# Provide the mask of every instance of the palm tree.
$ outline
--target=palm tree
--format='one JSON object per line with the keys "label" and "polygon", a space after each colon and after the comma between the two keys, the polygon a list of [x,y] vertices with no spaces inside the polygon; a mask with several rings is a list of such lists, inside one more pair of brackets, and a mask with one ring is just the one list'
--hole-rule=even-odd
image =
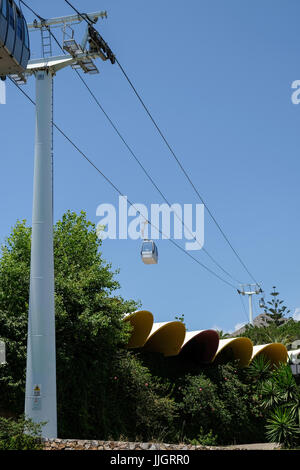
{"label": "palm tree", "polygon": [[255,383],[257,387],[257,385],[262,383],[270,378],[272,374],[272,367],[271,363],[263,354],[259,354],[259,355],[255,357],[247,369],[247,374],[254,384]]}
{"label": "palm tree", "polygon": [[297,424],[291,411],[287,408],[282,407],[278,407],[271,413],[270,417],[267,421],[268,423],[266,427],[267,431],[266,435],[269,441],[282,443],[286,447],[292,447],[295,443],[299,437],[299,428]]}

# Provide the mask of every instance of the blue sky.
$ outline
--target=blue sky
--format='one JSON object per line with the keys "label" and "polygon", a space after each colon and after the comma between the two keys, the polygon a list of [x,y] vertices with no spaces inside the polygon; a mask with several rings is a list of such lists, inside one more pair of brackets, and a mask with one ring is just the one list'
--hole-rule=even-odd
{"label": "blue sky", "polygon": [[[97,27],[128,74],[215,217],[256,280],[261,283],[267,295],[275,284],[293,314],[300,305],[299,282],[300,273],[299,252],[299,170],[300,105],[291,103],[292,82],[300,78],[299,14],[300,6],[298,0],[226,0],[151,1],[126,0],[73,0],[79,10],[87,12],[107,10],[108,18],[97,23]],[[158,240],[159,262],[157,266],[145,266],[140,260],[140,240],[105,240],[102,247],[104,257],[118,273],[122,296],[141,300],[142,307],[153,312],[156,321],[169,321],[183,313],[188,330],[216,327],[228,331],[247,319],[241,300],[235,290],[214,277],[177,249],[167,240]],[[136,163],[73,71],[67,68],[55,76],[54,120],[131,201],[149,206],[163,201]],[[133,93],[117,65],[98,61],[99,75],[84,77],[104,108],[170,202],[182,204],[195,204],[199,201]],[[26,219],[31,224],[35,109],[9,81],[7,87],[7,104],[0,106],[1,125],[0,241],[4,240],[17,219]],[[54,137],[54,217],[57,221],[66,210],[85,210],[90,220],[97,224],[96,207],[102,203],[118,204],[118,195],[101,177],[56,131]],[[233,276],[246,283],[251,280],[205,211],[205,248]],[[28,0],[28,4],[42,16],[48,18],[72,14],[70,7],[62,0],[47,2]],[[210,260],[202,250],[191,254],[231,282]],[[32,58],[41,56],[39,32],[31,33]],[[34,98],[34,79],[30,78],[24,90]],[[75,35],[79,43],[83,32],[82,26],[75,26]],[[27,21],[32,22],[33,15],[24,8]],[[53,29],[54,33],[61,39],[61,29]],[[260,313],[256,298],[255,313]]]}

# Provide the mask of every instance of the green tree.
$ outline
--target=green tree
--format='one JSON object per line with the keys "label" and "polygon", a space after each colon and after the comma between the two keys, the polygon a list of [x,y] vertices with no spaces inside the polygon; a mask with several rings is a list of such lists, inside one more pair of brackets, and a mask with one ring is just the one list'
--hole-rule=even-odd
{"label": "green tree", "polygon": [[278,442],[282,444],[287,448],[293,447],[298,444],[299,440],[299,427],[296,423],[293,415],[290,409],[283,407],[276,407],[270,414],[270,416],[267,421],[269,423],[266,425],[267,435],[269,441],[274,442]]}
{"label": "green tree", "polygon": [[253,359],[247,369],[247,375],[250,380],[250,383],[256,387],[261,386],[263,382],[270,378],[272,373],[272,367],[270,362],[262,353]]}
{"label": "green tree", "polygon": [[[159,354],[142,351],[127,351],[126,346],[130,333],[130,324],[123,321],[124,314],[138,308],[137,302],[125,300],[117,294],[119,286],[111,266],[104,261],[101,252],[101,244],[94,225],[88,222],[84,213],[67,212],[54,227],[55,292],[56,324],[58,413],[59,436],[96,439],[119,438],[146,440],[154,439],[175,442],[179,440],[228,444],[236,442],[254,442],[265,432],[265,417],[277,406],[287,407],[294,422],[299,425],[299,392],[287,370],[270,368],[268,364],[254,362],[250,374],[238,368],[232,358],[227,358],[227,364],[202,365],[178,356],[166,358]],[[6,344],[7,363],[0,366],[0,409],[19,415],[23,412],[24,403],[31,236],[31,229],[22,221],[17,223],[2,247],[0,261],[0,333]],[[285,335],[300,336],[300,324],[291,320],[278,327],[273,323],[265,328],[251,328],[247,331],[258,339],[266,338],[266,333],[279,330]],[[18,446],[28,445],[18,433]],[[14,437],[9,443],[5,434],[5,446],[15,445]]]}
{"label": "green tree", "polygon": [[286,448],[299,443],[300,417],[300,391],[293,376],[290,366],[284,363],[272,368],[270,364],[263,356],[258,357],[253,360],[251,366],[245,371],[248,377],[258,404],[267,418],[266,431],[266,438],[272,442],[281,442]]}
{"label": "green tree", "polygon": [[[54,227],[55,295],[56,321],[57,379],[59,430],[60,435],[93,436],[97,431],[101,436],[110,431],[109,418],[111,407],[116,405],[109,405],[110,382],[113,364],[120,361],[118,354],[119,350],[126,355],[125,347],[130,333],[130,326],[121,320],[125,313],[136,310],[137,304],[132,301],[126,301],[115,293],[119,288],[119,284],[115,279],[115,273],[111,271],[111,266],[103,260],[100,250],[101,242],[98,238],[95,227],[92,223],[87,221],[85,213],[76,214],[68,211]],[[31,230],[24,221],[17,223],[2,247],[2,255],[0,261],[0,330],[7,349],[7,364],[0,366],[0,385],[1,407],[18,415],[23,412],[24,401],[27,327],[30,263]]]}
{"label": "green tree", "polygon": [[248,442],[253,442],[257,439],[261,439],[264,431],[264,421],[256,401],[253,401],[251,391],[243,377],[243,372],[238,369],[237,364],[233,364],[207,366],[198,370],[196,374],[188,373],[176,381],[175,395],[180,411],[180,422],[178,426],[180,430],[185,422],[184,432],[185,440],[201,442],[201,438],[213,437],[214,443],[223,444],[230,444]]}
{"label": "green tree", "polygon": [[248,337],[252,341],[254,345],[262,344],[266,344],[276,342],[282,343],[289,349],[292,342],[300,338],[300,322],[294,321],[293,319],[289,319],[289,320],[277,327],[273,321],[266,326],[258,326],[246,325],[245,330],[240,336],[244,336]]}
{"label": "green tree", "polygon": [[272,298],[272,300],[267,302],[267,306],[266,304],[264,308],[264,313],[267,314],[271,321],[272,321],[278,326],[282,324],[284,317],[291,311],[283,304],[283,300],[280,300],[278,296],[279,296],[279,292],[276,290],[276,286],[273,286],[273,290],[270,294]]}
{"label": "green tree", "polygon": [[7,419],[0,417],[0,450],[41,450],[42,448],[41,436],[42,428],[42,424],[36,424],[22,416],[15,420],[11,418]]}

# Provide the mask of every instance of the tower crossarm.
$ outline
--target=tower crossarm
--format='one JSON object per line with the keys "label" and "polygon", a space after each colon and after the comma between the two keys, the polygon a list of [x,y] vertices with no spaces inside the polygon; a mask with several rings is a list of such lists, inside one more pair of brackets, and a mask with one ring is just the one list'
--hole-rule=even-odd
{"label": "tower crossarm", "polygon": [[107,11],[100,11],[102,12],[97,12],[86,14],[79,15],[75,15],[60,17],[44,20],[39,21],[35,21],[28,25],[28,29],[32,31],[33,30],[40,29],[46,26],[63,26],[67,24],[78,23],[84,21],[84,17],[94,23],[96,23],[99,18],[107,18]]}

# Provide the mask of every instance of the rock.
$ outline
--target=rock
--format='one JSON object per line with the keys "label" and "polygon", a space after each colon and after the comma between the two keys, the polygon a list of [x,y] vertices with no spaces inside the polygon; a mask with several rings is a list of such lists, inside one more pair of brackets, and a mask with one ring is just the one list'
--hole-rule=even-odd
{"label": "rock", "polygon": [[150,446],[150,443],[142,443],[140,444],[139,445],[142,450],[148,450]]}

